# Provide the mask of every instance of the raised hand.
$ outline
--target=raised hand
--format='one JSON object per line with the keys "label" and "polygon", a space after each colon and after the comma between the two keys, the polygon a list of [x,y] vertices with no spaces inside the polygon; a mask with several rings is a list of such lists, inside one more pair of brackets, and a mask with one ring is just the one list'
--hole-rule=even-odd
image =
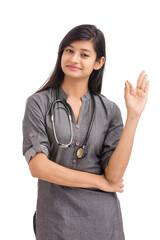
{"label": "raised hand", "polygon": [[145,74],[145,71],[142,71],[139,76],[138,80],[137,81],[136,89],[134,89],[133,85],[127,80],[125,83],[125,101],[127,109],[127,112],[130,116],[135,117],[140,117],[145,107],[148,97],[149,85],[149,81],[147,80],[148,76],[149,75]]}

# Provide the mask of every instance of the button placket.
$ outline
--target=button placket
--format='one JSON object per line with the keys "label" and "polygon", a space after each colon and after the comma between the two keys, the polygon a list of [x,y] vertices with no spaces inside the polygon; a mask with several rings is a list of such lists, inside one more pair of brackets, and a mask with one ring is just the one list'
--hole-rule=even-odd
{"label": "button placket", "polygon": [[80,144],[77,140],[76,145],[77,146],[81,145]]}
{"label": "button placket", "polygon": [[79,139],[80,131],[79,132],[80,129],[79,124],[75,123],[74,124],[74,130],[75,128],[74,133],[74,146],[73,144],[74,148],[74,153],[72,161],[73,166],[72,164],[73,168],[77,169],[75,168],[77,168],[78,160],[76,156],[77,146],[81,145],[80,144],[80,142],[76,140]]}

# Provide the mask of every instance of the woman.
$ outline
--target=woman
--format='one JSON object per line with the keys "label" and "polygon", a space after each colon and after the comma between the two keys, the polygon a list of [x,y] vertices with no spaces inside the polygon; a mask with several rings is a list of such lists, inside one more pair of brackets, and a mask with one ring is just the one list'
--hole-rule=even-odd
{"label": "woman", "polygon": [[[103,33],[93,25],[80,25],[71,30],[64,38],[60,44],[56,66],[51,76],[46,84],[38,91],[28,98],[23,123],[23,132],[24,136],[23,145],[23,153],[29,165],[30,171],[33,177],[38,178],[38,194],[36,214],[34,217],[35,223],[36,239],[41,240],[58,240],[62,239],[67,240],[95,240],[123,240],[124,236],[120,205],[117,197],[116,192],[123,192],[123,176],[129,160],[133,143],[135,131],[142,112],[147,101],[149,82],[144,70],[139,76],[135,90],[129,81],[125,81],[125,99],[127,110],[127,117],[124,129],[120,109],[116,104],[100,94],[102,85],[102,80],[106,57],[105,50],[105,41]],[[70,119],[67,114],[72,115]]]}

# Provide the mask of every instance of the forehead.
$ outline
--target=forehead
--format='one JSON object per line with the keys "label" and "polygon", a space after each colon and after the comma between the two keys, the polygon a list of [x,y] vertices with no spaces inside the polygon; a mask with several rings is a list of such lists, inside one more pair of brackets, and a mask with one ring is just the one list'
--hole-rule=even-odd
{"label": "forehead", "polygon": [[75,49],[76,50],[84,50],[88,51],[87,50],[91,52],[91,53],[95,53],[93,42],[89,40],[88,41],[86,40],[77,40],[79,41],[75,41],[69,44],[70,47]]}

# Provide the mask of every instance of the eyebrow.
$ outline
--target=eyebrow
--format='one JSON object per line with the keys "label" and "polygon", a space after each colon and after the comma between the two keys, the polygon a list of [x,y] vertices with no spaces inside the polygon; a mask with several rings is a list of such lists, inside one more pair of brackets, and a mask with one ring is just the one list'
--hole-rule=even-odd
{"label": "eyebrow", "polygon": [[[91,53],[92,53],[90,50],[86,49],[80,49],[83,51],[87,51]],[[75,48],[73,46],[69,44],[68,46],[70,46],[71,48]]]}

